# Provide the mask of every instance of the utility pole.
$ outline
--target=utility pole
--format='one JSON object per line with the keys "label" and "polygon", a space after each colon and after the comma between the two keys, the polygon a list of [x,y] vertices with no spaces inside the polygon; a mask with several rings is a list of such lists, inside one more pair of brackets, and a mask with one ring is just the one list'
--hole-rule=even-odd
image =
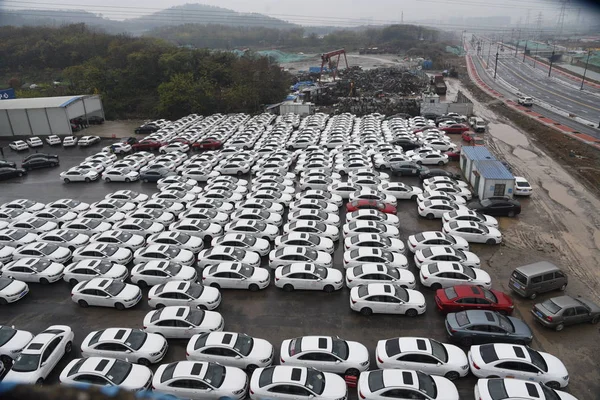
{"label": "utility pole", "polygon": [[498,47],[497,49],[495,59],[494,77],[494,81],[496,78],[497,71],[498,59],[499,56],[498,51]]}
{"label": "utility pole", "polygon": [[548,77],[552,76],[551,75],[552,68],[553,64],[553,60],[555,55],[555,50],[556,44],[554,44],[552,54],[550,60],[550,64],[549,68]]}
{"label": "utility pole", "polygon": [[536,48],[534,56],[534,62],[533,67],[535,70],[536,60],[537,62],[537,57],[538,43],[536,43]]}
{"label": "utility pole", "polygon": [[526,42],[524,50],[523,58],[523,62],[525,62],[526,53],[528,42],[528,40],[526,40]]}
{"label": "utility pole", "polygon": [[521,30],[519,29],[517,36],[517,39],[515,49],[515,57],[514,55],[515,59],[517,57],[518,49],[519,45],[520,37]]}
{"label": "utility pole", "polygon": [[486,68],[489,68],[489,59],[491,51],[491,44],[492,46],[491,39],[489,43],[488,54],[486,64]]}
{"label": "utility pole", "polygon": [[591,54],[591,50],[588,50],[588,53],[585,67],[582,79],[580,90],[583,90],[584,84],[585,79],[588,65],[589,59]]}

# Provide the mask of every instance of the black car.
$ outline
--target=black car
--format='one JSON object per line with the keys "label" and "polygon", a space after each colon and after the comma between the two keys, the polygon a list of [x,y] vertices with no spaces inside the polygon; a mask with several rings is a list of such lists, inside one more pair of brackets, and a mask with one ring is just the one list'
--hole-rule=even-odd
{"label": "black car", "polygon": [[131,145],[138,143],[138,141],[136,138],[132,137],[125,137],[120,140],[121,143],[123,143]]}
{"label": "black car", "polygon": [[513,217],[521,213],[521,205],[517,200],[504,198],[500,197],[500,198],[477,200],[471,202],[467,204],[467,207],[478,212],[492,216],[506,216]]}
{"label": "black car", "polygon": [[178,175],[175,172],[171,171],[167,168],[161,168],[159,169],[151,169],[141,173],[139,178],[144,182],[156,182],[159,180],[168,176],[174,176]]}
{"label": "black car", "polygon": [[460,174],[452,173],[452,172],[441,169],[433,169],[423,168],[419,175],[420,180],[428,179],[434,177],[443,176],[448,177],[454,179],[462,179]]}
{"label": "black car", "polygon": [[159,130],[159,126],[155,125],[156,124],[148,123],[150,124],[145,124],[135,129],[135,131],[134,131],[136,134],[153,133]]}
{"label": "black car", "polygon": [[17,163],[6,160],[0,160],[0,168],[8,167],[12,168],[16,168],[16,164]]}
{"label": "black car", "polygon": [[421,165],[411,161],[395,163],[390,164],[390,170],[392,175],[399,176],[418,176],[422,170],[427,169]]}
{"label": "black car", "polygon": [[54,159],[58,164],[59,160],[59,156],[54,154],[40,153],[35,153],[25,157],[22,161],[22,163],[24,163],[37,158]]}
{"label": "black car", "polygon": [[99,116],[92,116],[88,118],[88,123],[91,125],[99,125],[104,123],[105,119]]}
{"label": "black car", "polygon": [[0,180],[7,180],[15,177],[19,177],[27,174],[27,171],[23,169],[14,168],[10,167],[0,167]]}
{"label": "black car", "polygon": [[406,151],[413,150],[422,146],[417,142],[409,139],[399,138],[400,139],[395,139],[390,142],[390,144],[402,147],[403,150]]}
{"label": "black car", "polygon": [[49,158],[37,157],[28,160],[22,163],[22,168],[26,170],[30,170],[34,169],[52,167],[58,166],[59,164],[58,158]]}

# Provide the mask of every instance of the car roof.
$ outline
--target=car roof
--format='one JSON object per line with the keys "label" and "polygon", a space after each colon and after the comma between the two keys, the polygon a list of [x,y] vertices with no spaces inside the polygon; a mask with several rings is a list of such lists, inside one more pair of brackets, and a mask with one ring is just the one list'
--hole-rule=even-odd
{"label": "car roof", "polygon": [[396,291],[394,286],[390,284],[382,283],[370,283],[367,285],[368,291],[368,295],[393,295],[395,296]]}
{"label": "car roof", "polygon": [[[381,373],[382,373],[383,381],[385,388],[395,387],[399,387],[399,386],[417,389],[419,388],[419,380],[417,376],[416,377],[417,372],[408,370],[383,369]],[[377,371],[371,371],[370,373],[379,372]]]}
{"label": "car roof", "polygon": [[98,339],[98,342],[110,341],[111,342],[125,342],[129,335],[133,329],[129,328],[108,328],[103,331]]}
{"label": "car roof", "polygon": [[481,288],[477,286],[467,285],[456,285],[458,286],[453,286],[453,288],[457,295],[457,298],[470,297],[485,297],[484,290]]}
{"label": "car roof", "polygon": [[80,290],[84,288],[87,289],[105,289],[113,281],[112,279],[96,278],[92,278],[91,280],[87,281],[79,288]]}
{"label": "car roof", "polygon": [[223,346],[231,348],[235,345],[237,339],[240,334],[233,332],[228,332],[211,332],[206,334],[207,338],[203,347],[208,346]]}
{"label": "car roof", "polygon": [[449,262],[439,261],[435,263],[435,264],[438,270],[437,274],[438,273],[447,272],[452,272],[456,271],[461,272],[465,270],[466,268],[461,264],[457,262]]}
{"label": "car roof", "polygon": [[301,352],[314,351],[319,351],[332,352],[333,348],[333,338],[328,336],[305,336],[301,338]]}
{"label": "car roof", "polygon": [[279,365],[274,367],[274,370],[272,378],[272,383],[288,383],[292,382],[303,385],[306,381],[307,377],[307,368],[302,367],[283,366]]}
{"label": "car roof", "polygon": [[493,347],[497,356],[499,360],[517,360],[531,362],[531,358],[527,350],[527,346],[504,343],[495,343],[497,344],[481,345],[479,351],[488,347]]}
{"label": "car roof", "polygon": [[499,319],[498,315],[494,312],[483,310],[466,310],[462,312],[464,312],[469,320],[471,325],[485,324],[486,325],[499,325]]}
{"label": "car roof", "polygon": [[581,306],[582,304],[580,303],[574,298],[570,296],[564,295],[565,296],[560,296],[549,299],[550,300],[562,309],[562,308],[571,307]]}
{"label": "car roof", "polygon": [[[440,255],[453,254],[457,254],[456,250],[451,247],[445,246],[432,246],[428,248],[432,253],[433,256]],[[423,250],[419,250],[417,251],[421,251]]]}
{"label": "car roof", "polygon": [[31,341],[25,348],[22,353],[33,354],[41,354],[49,342],[55,338],[59,334],[60,334],[66,331],[59,326],[50,326],[49,328],[34,337]]}

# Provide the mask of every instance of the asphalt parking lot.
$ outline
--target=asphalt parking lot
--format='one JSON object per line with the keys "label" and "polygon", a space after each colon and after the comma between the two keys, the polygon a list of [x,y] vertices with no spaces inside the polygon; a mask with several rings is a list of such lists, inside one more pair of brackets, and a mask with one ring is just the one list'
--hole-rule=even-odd
{"label": "asphalt parking lot", "polygon": [[[259,292],[224,290],[222,303],[217,309],[225,318],[225,330],[241,332],[270,341],[278,349],[284,339],[307,335],[337,335],[345,339],[361,342],[371,350],[371,368],[375,367],[374,349],[378,340],[400,336],[424,336],[446,342],[444,318],[436,309],[433,299],[433,291],[416,286],[426,295],[427,313],[414,319],[404,316],[377,315],[366,317],[350,310],[348,303],[349,290],[345,288],[335,293],[313,292],[298,292],[286,293],[271,284],[267,289]],[[19,302],[0,309],[0,324],[10,325],[36,333],[53,324],[67,324],[75,331],[75,344],[79,345],[90,331],[111,327],[141,328],[144,315],[151,309],[144,300],[132,309],[122,311],[103,308],[81,308],[70,299],[70,286],[63,281],[47,286],[30,283],[30,294]],[[0,204],[19,198],[28,198],[47,203],[62,198],[71,198],[91,203],[99,200],[109,193],[121,189],[132,189],[149,195],[157,191],[155,184],[138,182],[130,184],[108,183],[103,182],[63,184],[57,174],[81,162],[86,156],[96,153],[109,142],[103,140],[102,144],[83,149],[44,146],[39,152],[57,153],[61,160],[58,168],[31,171],[28,176],[0,183]],[[522,318],[534,329],[535,337],[532,347],[553,353],[553,341],[557,340],[575,343],[579,335],[598,335],[597,330],[590,325],[572,328],[559,333],[548,331],[535,326],[528,314],[532,301],[515,299],[517,309],[514,316]],[[564,360],[572,377],[571,391],[581,399],[599,397],[584,397],[584,393],[600,393],[599,379],[590,382],[589,378],[598,374],[598,365],[593,356],[589,359]],[[429,221],[418,216],[415,203],[411,201],[399,201],[398,209],[401,237],[405,242],[409,235],[428,230],[441,230],[440,220]],[[503,246],[474,245],[470,248],[481,258],[483,269],[500,252],[510,251]],[[502,269],[494,268],[489,270],[494,288],[505,291],[507,279],[513,267],[520,265],[506,264]],[[185,359],[185,346],[187,341],[170,340],[170,347],[163,363]],[[463,399],[472,399],[475,378],[470,375],[455,382]],[[79,349],[74,345],[74,351],[62,360],[46,383],[56,383],[60,372],[70,360],[79,356]],[[342,247],[338,241],[334,255],[334,267],[342,271]],[[5,148],[5,159],[19,162],[28,152],[17,154]],[[519,221],[502,219],[500,229],[513,228]],[[402,178],[402,182],[419,186],[418,178]],[[572,388],[585,385],[588,390],[577,393]],[[417,275],[415,267],[409,252],[410,269]],[[529,200],[521,201],[526,214]],[[350,398],[357,399],[356,391],[350,389]],[[457,162],[452,162],[447,168],[458,169]],[[340,208],[340,215],[343,225],[345,210]],[[266,256],[261,265],[268,267]],[[581,371],[582,378],[577,377],[576,369]],[[553,297],[554,292],[542,298]]]}

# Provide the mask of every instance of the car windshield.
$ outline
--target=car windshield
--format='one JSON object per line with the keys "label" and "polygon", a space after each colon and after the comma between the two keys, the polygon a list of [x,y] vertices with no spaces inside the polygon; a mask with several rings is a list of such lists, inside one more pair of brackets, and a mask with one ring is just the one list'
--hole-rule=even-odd
{"label": "car windshield", "polygon": [[180,253],[180,249],[173,247],[169,247],[163,250],[170,258],[174,258],[175,257]]}
{"label": "car windshield", "polygon": [[490,291],[486,289],[482,288],[481,288],[486,299],[494,303],[497,303],[498,301],[497,297]]}
{"label": "car windshield", "polygon": [[204,312],[205,311],[192,309],[189,313],[185,320],[189,322],[195,326],[199,326],[202,322],[204,318]]}
{"label": "car windshield", "polygon": [[225,378],[225,374],[226,372],[225,367],[219,364],[213,363],[209,363],[207,369],[206,373],[204,377],[204,381],[214,387],[219,388],[222,384]]}
{"label": "car windshield", "polygon": [[41,354],[22,354],[18,356],[15,362],[12,366],[12,371],[23,372],[29,372],[36,371],[39,365]]}
{"label": "car windshield", "polygon": [[375,392],[385,387],[383,380],[383,370],[376,370],[368,373],[368,386],[371,392]]}
{"label": "car windshield", "polygon": [[178,264],[168,264],[170,265],[166,267],[165,270],[167,272],[172,276],[174,276],[178,274],[182,267]]}
{"label": "car windshield", "polygon": [[539,386],[544,395],[545,399],[546,400],[561,400],[562,398],[552,389],[542,384]]}
{"label": "car windshield", "polygon": [[528,182],[518,181],[516,182],[518,187],[529,187],[529,186]]}
{"label": "car windshield", "polygon": [[348,359],[349,351],[349,347],[346,341],[341,339],[334,338],[332,341],[332,353],[337,356],[341,359],[346,360]]}
{"label": "car windshield", "polygon": [[42,219],[37,219],[30,222],[30,225],[36,228],[38,228],[44,225],[48,221],[46,221]]}
{"label": "car windshield", "polygon": [[204,288],[202,285],[196,284],[191,284],[186,293],[187,294],[191,297],[195,299],[199,298],[203,292]]}
{"label": "car windshield", "polygon": [[51,261],[41,259],[37,259],[34,264],[30,265],[30,267],[34,270],[38,272],[41,272],[48,268],[51,264]]}
{"label": "car windshield", "polygon": [[432,350],[432,355],[438,359],[445,363],[446,362],[448,361],[448,354],[444,345],[441,343],[435,340],[431,339],[430,341]]}
{"label": "car windshield", "polygon": [[562,309],[560,307],[555,303],[551,300],[547,300],[543,302],[542,301],[542,306],[552,313],[553,314],[555,314]]}
{"label": "car windshield", "polygon": [[239,334],[233,348],[241,354],[245,356],[249,355],[253,347],[254,342],[253,338],[244,334]]}
{"label": "car windshield", "polygon": [[396,297],[397,297],[403,301],[405,302],[408,301],[408,297],[409,298],[407,290],[401,287],[395,287],[396,291]]}
{"label": "car windshield", "polygon": [[463,266],[463,272],[471,279],[475,279],[476,277],[475,271],[471,268],[466,266]]}
{"label": "car windshield", "polygon": [[134,234],[124,231],[116,231],[114,237],[121,242],[127,242],[133,235]]}
{"label": "car windshield", "polygon": [[322,267],[318,267],[316,268],[315,269],[315,274],[319,276],[319,277],[323,279],[327,278],[328,274],[328,272],[327,268]]}
{"label": "car windshield", "polygon": [[105,290],[107,292],[112,296],[117,296],[126,286],[126,284],[121,281],[113,280],[108,286]]}
{"label": "car windshield", "polygon": [[499,322],[500,326],[505,330],[508,332],[514,333],[515,331],[515,329],[511,321],[506,317],[502,315],[498,314]]}
{"label": "car windshield", "polygon": [[323,393],[325,386],[325,377],[323,373],[314,369],[308,369],[307,372],[306,384],[305,385],[306,387],[314,392],[319,395]]}
{"label": "car windshield", "polygon": [[107,373],[107,378],[112,381],[116,385],[121,384],[128,376],[133,367],[133,364],[119,360],[115,360],[115,362]]}
{"label": "car windshield", "polygon": [[[0,347],[7,343],[10,340],[14,337],[17,332],[17,330],[11,328],[6,326],[1,326],[0,329]],[[9,284],[12,280],[7,280]]]}
{"label": "car windshield", "polygon": [[244,266],[239,269],[239,273],[244,276],[244,277],[249,278],[253,275],[254,271],[254,267]]}
{"label": "car windshield", "polygon": [[39,249],[43,254],[48,255],[49,255],[55,252],[58,248],[58,245],[48,244],[47,245],[40,248]]}
{"label": "car windshield", "polygon": [[545,372],[548,372],[548,367],[543,357],[542,357],[540,353],[528,347],[526,348],[530,356],[532,363]]}
{"label": "car windshield", "polygon": [[427,394],[428,397],[433,399],[437,397],[437,388],[435,382],[432,377],[424,373],[417,371],[416,373],[418,378],[419,384],[419,390],[423,393]]}

